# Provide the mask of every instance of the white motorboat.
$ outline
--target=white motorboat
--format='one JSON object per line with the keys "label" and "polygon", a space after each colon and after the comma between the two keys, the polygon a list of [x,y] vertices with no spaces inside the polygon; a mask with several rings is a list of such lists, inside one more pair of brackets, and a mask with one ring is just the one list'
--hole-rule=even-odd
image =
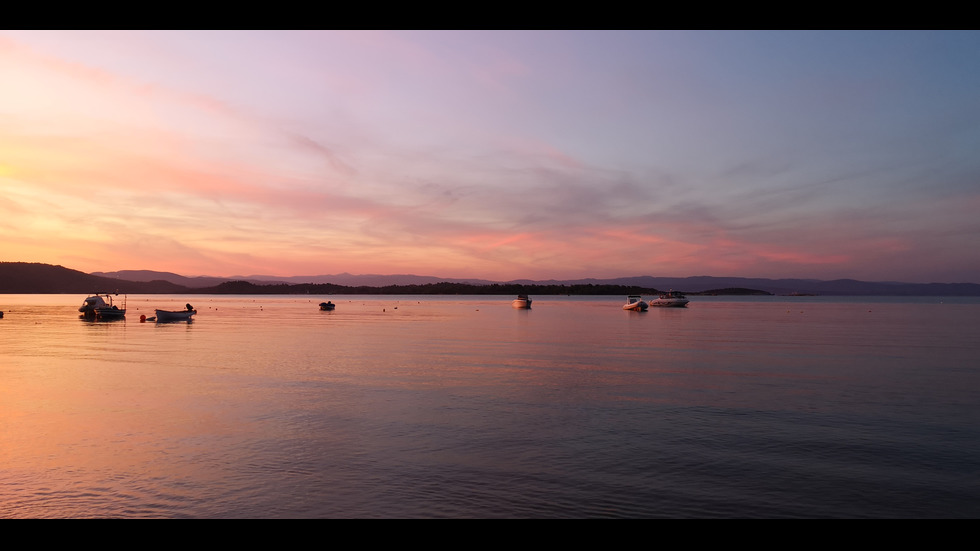
{"label": "white motorboat", "polygon": [[650,306],[655,307],[685,307],[690,301],[680,292],[671,290],[667,292],[660,294],[658,298],[650,302]]}
{"label": "white motorboat", "polygon": [[78,310],[81,314],[94,316],[97,308],[101,308],[106,307],[108,303],[105,299],[108,295],[104,294],[95,294],[84,299],[83,303]]}
{"label": "white motorboat", "polygon": [[189,304],[187,304],[184,310],[178,311],[170,311],[158,309],[155,310],[156,317],[155,321],[159,322],[182,321],[191,321],[192,316],[198,312]]}
{"label": "white motorboat", "polygon": [[532,303],[532,299],[525,295],[518,295],[518,297],[512,301],[512,305],[514,308],[525,309],[530,309]]}
{"label": "white motorboat", "polygon": [[643,301],[639,295],[629,295],[626,303],[623,307],[624,310],[639,311],[646,311],[649,305],[644,301]]}
{"label": "white motorboat", "polygon": [[326,301],[328,302],[321,302],[319,305],[319,309],[322,311],[330,311],[335,309],[335,305],[330,301]]}
{"label": "white motorboat", "polygon": [[120,319],[124,317],[126,312],[125,299],[125,294],[123,308],[120,308],[113,303],[112,295],[107,293],[98,293],[84,299],[83,303],[78,310],[86,317],[93,317],[97,319],[105,320]]}

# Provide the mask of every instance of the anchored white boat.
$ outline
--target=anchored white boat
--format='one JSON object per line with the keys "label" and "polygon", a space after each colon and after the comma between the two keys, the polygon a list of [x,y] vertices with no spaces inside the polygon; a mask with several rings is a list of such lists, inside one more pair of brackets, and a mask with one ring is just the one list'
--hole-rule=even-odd
{"label": "anchored white boat", "polygon": [[109,295],[102,293],[94,295],[90,296],[84,299],[83,303],[78,310],[81,314],[94,316],[97,308],[101,308],[107,306],[108,302],[104,299]]}
{"label": "anchored white boat", "polygon": [[657,307],[684,307],[690,302],[682,293],[671,290],[667,292],[660,294],[658,298],[650,302],[650,306]]}
{"label": "anchored white boat", "polygon": [[198,312],[189,304],[187,304],[184,310],[178,311],[170,311],[158,309],[155,310],[156,317],[155,321],[159,322],[182,321],[190,321],[193,315],[194,315]]}
{"label": "anchored white boat", "polygon": [[624,310],[641,311],[646,311],[649,305],[644,301],[643,301],[639,295],[629,295],[627,299],[627,303],[623,307]]}
{"label": "anchored white boat", "polygon": [[86,317],[93,317],[97,319],[105,320],[120,319],[126,316],[126,296],[124,295],[123,309],[113,303],[112,295],[108,293],[98,293],[84,299],[83,303],[78,310]]}
{"label": "anchored white boat", "polygon": [[512,305],[514,308],[525,309],[530,309],[532,301],[528,296],[524,295],[518,295],[518,297],[512,301]]}

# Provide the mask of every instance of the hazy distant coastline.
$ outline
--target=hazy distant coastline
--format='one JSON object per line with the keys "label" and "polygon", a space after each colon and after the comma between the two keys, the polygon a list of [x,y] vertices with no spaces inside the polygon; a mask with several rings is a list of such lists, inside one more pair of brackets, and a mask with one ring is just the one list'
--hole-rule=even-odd
{"label": "hazy distant coastline", "polygon": [[553,280],[518,280],[503,282],[473,279],[456,279],[409,275],[358,275],[346,274],[287,277],[261,276],[233,277],[189,277],[167,272],[149,271],[128,271],[87,273],[51,264],[12,262],[0,262],[0,294],[90,293],[107,292],[154,294],[496,294],[532,293],[542,295],[650,294],[673,288],[691,294],[734,295],[768,294],[782,295],[891,296],[980,296],[980,285],[973,283],[937,283],[867,282],[847,279],[830,281],[797,279],[772,279],[702,276],[678,278],[643,276],[603,279]]}

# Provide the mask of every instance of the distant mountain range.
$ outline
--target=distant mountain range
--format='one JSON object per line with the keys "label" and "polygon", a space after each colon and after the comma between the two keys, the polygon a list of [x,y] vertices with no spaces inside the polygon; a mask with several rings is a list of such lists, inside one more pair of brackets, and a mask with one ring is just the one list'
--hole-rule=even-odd
{"label": "distant mountain range", "polygon": [[225,278],[204,276],[188,277],[172,273],[146,270],[124,270],[112,272],[92,272],[94,276],[138,282],[146,282],[161,280],[192,288],[211,287],[229,281],[245,281],[259,285],[280,284],[330,284],[346,286],[359,286],[382,287],[394,285],[422,285],[446,282],[479,285],[487,285],[501,282],[475,279],[458,279],[411,275],[379,275],[375,274],[355,275],[344,273],[334,275],[296,276],[285,277],[264,275],[234,276]]}
{"label": "distant mountain range", "polygon": [[934,283],[924,284],[893,282],[869,282],[847,279],[825,281],[813,279],[777,279],[701,276],[678,278],[639,276],[606,279],[538,280],[525,279],[506,281],[497,281],[478,279],[458,279],[411,275],[355,275],[347,273],[328,275],[283,277],[258,275],[225,278],[203,277],[190,278],[167,272],[141,271],[120,271],[116,272],[96,272],[91,275],[142,282],[165,281],[191,288],[208,287],[228,281],[247,281],[258,285],[279,284],[330,284],[355,287],[373,287],[423,285],[448,282],[472,285],[487,285],[496,284],[550,286],[555,285],[614,285],[663,290],[674,289],[692,293],[734,288],[759,290],[778,295],[808,294],[842,296],[980,296],[980,284],[968,283]]}
{"label": "distant mountain range", "polygon": [[346,273],[331,275],[284,277],[255,275],[227,277],[190,277],[168,272],[137,270],[86,273],[54,265],[34,263],[0,262],[0,294],[25,293],[84,293],[109,292],[154,294],[197,293],[260,292],[264,286],[272,286],[276,293],[303,292],[328,292],[343,293],[347,287],[357,288],[358,292],[370,292],[373,287],[379,292],[398,291],[392,287],[404,286],[413,291],[424,285],[427,292],[465,292],[469,286],[481,292],[498,290],[504,295],[523,286],[536,286],[543,292],[563,292],[562,286],[575,286],[578,293],[594,289],[598,295],[625,287],[649,290],[673,289],[695,294],[726,289],[740,294],[749,289],[779,295],[889,296],[980,296],[980,285],[973,283],[935,283],[869,282],[847,279],[827,281],[811,279],[776,279],[704,276],[677,278],[642,276],[606,279],[542,280],[516,280],[503,282],[477,279],[458,279],[411,275],[354,275]]}

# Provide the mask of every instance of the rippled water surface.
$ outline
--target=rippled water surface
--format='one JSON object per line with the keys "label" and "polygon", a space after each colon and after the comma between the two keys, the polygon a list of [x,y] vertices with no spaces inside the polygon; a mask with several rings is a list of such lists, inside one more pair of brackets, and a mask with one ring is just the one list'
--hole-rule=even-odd
{"label": "rippled water surface", "polygon": [[[126,320],[94,323],[77,317],[83,295],[0,295],[0,493],[1,518],[394,518],[554,518],[647,517],[716,518],[975,518],[980,516],[980,300],[693,297],[689,308],[629,312],[621,309],[626,297],[535,297],[532,310],[513,310],[510,297],[335,296],[128,296]],[[192,323],[140,323],[155,308],[180,309],[189,299],[200,312]],[[329,298],[338,308],[321,313],[316,304]]]}

